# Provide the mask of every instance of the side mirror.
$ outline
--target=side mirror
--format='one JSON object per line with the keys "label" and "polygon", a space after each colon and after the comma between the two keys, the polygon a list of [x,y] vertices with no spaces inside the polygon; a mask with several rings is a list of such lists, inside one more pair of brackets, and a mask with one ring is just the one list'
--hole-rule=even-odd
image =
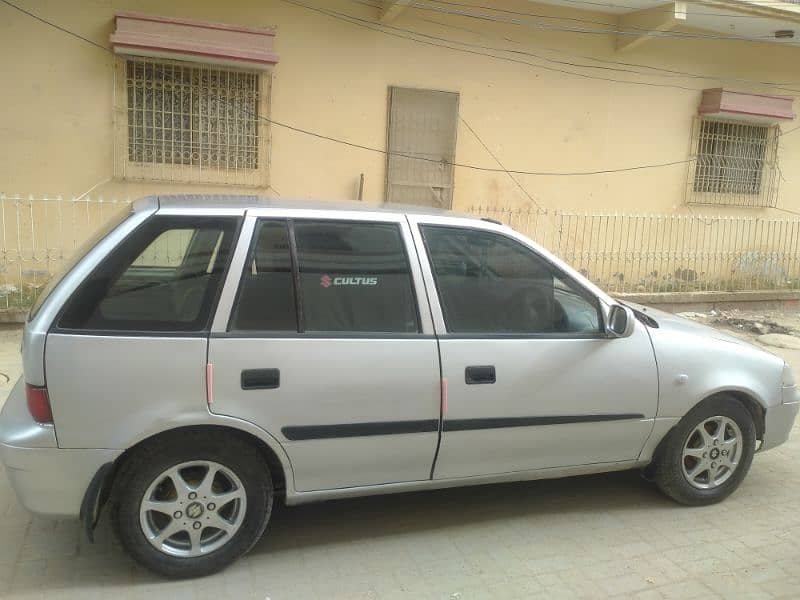
{"label": "side mirror", "polygon": [[610,309],[606,326],[606,332],[609,338],[620,338],[632,335],[635,324],[635,317],[631,309],[621,305],[614,305]]}

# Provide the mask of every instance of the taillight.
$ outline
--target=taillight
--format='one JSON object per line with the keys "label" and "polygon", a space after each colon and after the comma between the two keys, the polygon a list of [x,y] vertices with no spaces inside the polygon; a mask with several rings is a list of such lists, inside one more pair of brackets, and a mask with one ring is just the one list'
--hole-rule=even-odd
{"label": "taillight", "polygon": [[34,386],[26,383],[26,394],[28,410],[36,422],[44,424],[53,424],[53,418],[47,388],[43,387]]}

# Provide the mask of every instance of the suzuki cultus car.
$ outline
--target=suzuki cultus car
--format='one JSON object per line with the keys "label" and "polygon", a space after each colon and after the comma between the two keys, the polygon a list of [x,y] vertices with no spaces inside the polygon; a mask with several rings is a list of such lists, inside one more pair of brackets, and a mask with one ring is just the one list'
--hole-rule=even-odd
{"label": "suzuki cultus car", "polygon": [[390,206],[281,203],[242,197],[164,197],[144,199],[90,242],[42,292],[31,311],[22,343],[24,373],[6,402],[0,418],[0,456],[22,504],[34,514],[80,518],[90,536],[102,508],[108,511],[121,543],[134,558],[156,572],[173,577],[197,576],[219,570],[247,552],[263,534],[275,501],[292,504],[338,498],[642,468],[666,494],[685,505],[720,502],[740,485],[756,452],[785,442],[799,408],[794,376],[782,360],[740,340],[662,312],[623,305],[529,239],[498,223],[446,213]]}

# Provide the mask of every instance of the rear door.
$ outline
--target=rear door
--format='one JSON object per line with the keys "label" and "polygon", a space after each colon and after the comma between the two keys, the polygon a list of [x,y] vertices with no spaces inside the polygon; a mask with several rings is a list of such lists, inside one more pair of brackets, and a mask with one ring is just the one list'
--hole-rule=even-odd
{"label": "rear door", "polygon": [[249,214],[209,342],[209,363],[213,365],[213,412],[247,420],[262,427],[281,442],[291,461],[298,492],[429,479],[438,440],[440,401],[438,354],[427,301],[420,287],[420,269],[407,224],[403,216],[325,211],[259,211]]}

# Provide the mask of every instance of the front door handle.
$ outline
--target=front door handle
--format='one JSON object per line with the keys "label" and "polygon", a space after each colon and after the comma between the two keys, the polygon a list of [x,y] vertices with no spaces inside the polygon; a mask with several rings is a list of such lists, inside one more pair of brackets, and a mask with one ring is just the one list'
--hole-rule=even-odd
{"label": "front door handle", "polygon": [[241,371],[241,388],[245,390],[270,389],[277,389],[280,385],[280,373],[279,369],[271,368],[265,369],[249,369]]}
{"label": "front door handle", "polygon": [[467,385],[482,384],[494,384],[496,381],[496,374],[495,367],[490,365],[491,366],[467,366],[465,372],[465,381]]}

